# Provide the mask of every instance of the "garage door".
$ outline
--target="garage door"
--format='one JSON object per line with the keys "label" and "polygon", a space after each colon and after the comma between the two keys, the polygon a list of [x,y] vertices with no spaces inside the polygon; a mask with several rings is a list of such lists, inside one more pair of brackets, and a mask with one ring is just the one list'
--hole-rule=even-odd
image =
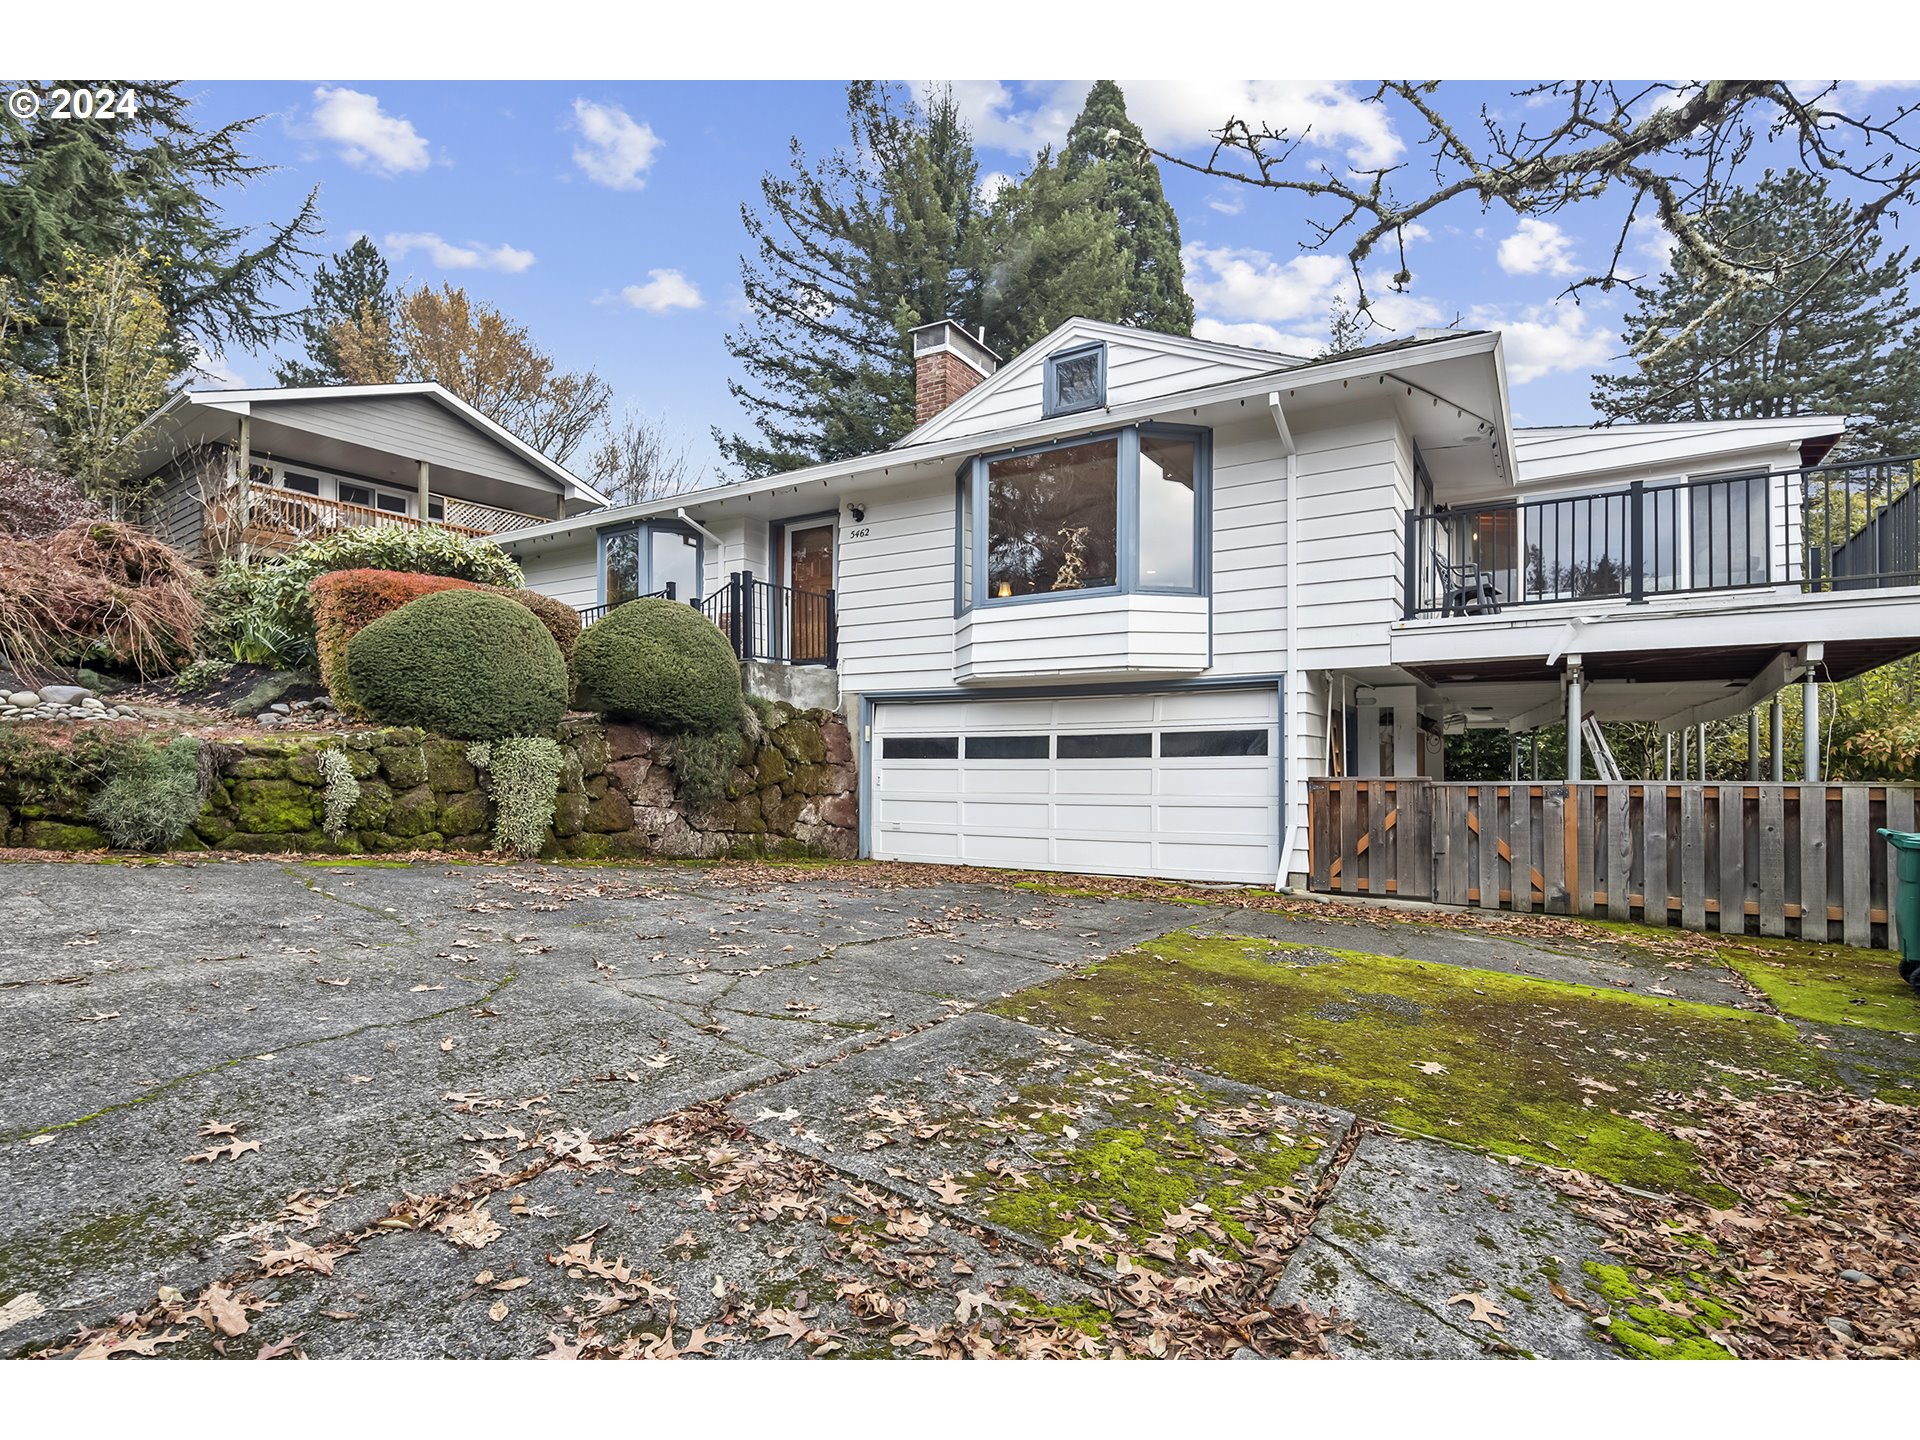
{"label": "garage door", "polygon": [[1277,694],[1266,689],[1029,700],[975,700],[877,704],[873,716],[871,845],[877,858],[1270,884],[1277,874],[1279,845]]}

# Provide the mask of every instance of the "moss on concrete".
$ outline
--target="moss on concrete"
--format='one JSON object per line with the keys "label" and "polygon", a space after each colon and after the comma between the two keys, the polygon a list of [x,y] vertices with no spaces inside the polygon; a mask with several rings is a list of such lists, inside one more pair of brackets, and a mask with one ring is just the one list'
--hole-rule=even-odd
{"label": "moss on concrete", "polygon": [[1830,1086],[1834,1073],[1789,1025],[1773,1017],[1472,969],[1271,941],[1181,931],[1096,964],[1090,971],[998,1002],[997,1010],[1120,1044],[1134,1044],[1230,1078],[1341,1106],[1407,1130],[1654,1189],[1723,1198],[1725,1193],[1699,1172],[1692,1145],[1649,1124],[1667,1117],[1681,1123],[1668,1097],[1707,1085],[1737,1096],[1777,1086]]}
{"label": "moss on concrete", "polygon": [[1738,1358],[1709,1337],[1710,1330],[1722,1329],[1739,1315],[1713,1298],[1701,1276],[1654,1278],[1638,1284],[1624,1267],[1589,1262],[1583,1267],[1593,1286],[1609,1307],[1609,1324],[1602,1328],[1625,1353],[1635,1359],[1675,1360],[1698,1359],[1724,1360]]}
{"label": "moss on concrete", "polygon": [[1780,940],[1748,939],[1728,942],[1720,951],[1722,958],[1785,1014],[1820,1024],[1861,1026],[1898,1033],[1920,1034],[1920,995],[1898,977],[1898,953],[1837,945],[1812,945]]}

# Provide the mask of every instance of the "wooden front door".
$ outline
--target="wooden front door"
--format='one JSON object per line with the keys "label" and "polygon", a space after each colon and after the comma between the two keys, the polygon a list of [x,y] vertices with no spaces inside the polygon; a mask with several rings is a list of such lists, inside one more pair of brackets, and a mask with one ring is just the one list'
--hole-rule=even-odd
{"label": "wooden front door", "polygon": [[834,587],[833,546],[835,526],[830,522],[788,531],[788,575],[792,593],[789,617],[789,659],[794,663],[820,663],[828,659],[829,594]]}

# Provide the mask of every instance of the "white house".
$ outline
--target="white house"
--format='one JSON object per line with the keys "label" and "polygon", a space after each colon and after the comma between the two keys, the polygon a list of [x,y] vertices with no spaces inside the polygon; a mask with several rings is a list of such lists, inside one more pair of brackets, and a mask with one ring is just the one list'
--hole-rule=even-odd
{"label": "white house", "polygon": [[1821,465],[1844,431],[1842,417],[1595,428],[1515,429],[1498,333],[1443,333],[1312,360],[1074,319],[1007,366],[952,322],[915,332],[920,426],[887,452],[531,526],[500,537],[535,587],[587,611],[651,592],[703,604],[746,658],[813,669],[858,725],[863,853],[878,857],[1275,884],[1305,872],[1306,780],[1324,775],[1439,775],[1443,734],[1469,726],[1525,731],[1572,717],[1655,721],[1674,730],[1755,709],[1793,682],[1846,677],[1920,648],[1920,552],[1906,464]]}

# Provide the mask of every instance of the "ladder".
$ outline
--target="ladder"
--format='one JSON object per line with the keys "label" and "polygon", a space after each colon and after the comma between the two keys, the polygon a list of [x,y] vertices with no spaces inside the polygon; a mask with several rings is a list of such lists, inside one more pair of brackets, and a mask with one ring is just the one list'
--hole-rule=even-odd
{"label": "ladder", "polygon": [[1581,730],[1584,751],[1591,756],[1596,779],[1609,781],[1619,781],[1625,778],[1605,738],[1601,725],[1590,712],[1583,718]]}

